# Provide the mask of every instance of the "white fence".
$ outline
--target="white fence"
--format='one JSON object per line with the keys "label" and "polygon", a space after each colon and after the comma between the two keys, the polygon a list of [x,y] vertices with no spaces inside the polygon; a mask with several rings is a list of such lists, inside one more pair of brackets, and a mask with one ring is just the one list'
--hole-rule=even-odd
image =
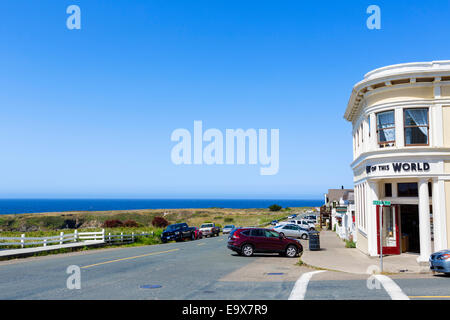
{"label": "white fence", "polygon": [[153,232],[149,233],[139,233],[123,234],[123,232],[119,234],[110,234],[112,233],[105,234],[105,230],[103,229],[99,232],[79,232],[75,229],[74,233],[64,234],[64,232],[60,232],[60,235],[47,237],[26,237],[24,233],[19,237],[0,237],[0,246],[20,246],[22,249],[26,246],[45,246],[55,244],[73,243],[92,242],[104,243],[125,242],[134,242],[137,237],[153,235]]}

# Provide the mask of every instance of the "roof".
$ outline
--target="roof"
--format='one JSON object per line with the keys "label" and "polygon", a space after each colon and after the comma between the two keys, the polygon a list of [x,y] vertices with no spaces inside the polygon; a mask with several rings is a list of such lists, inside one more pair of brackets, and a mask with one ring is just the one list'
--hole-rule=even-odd
{"label": "roof", "polygon": [[403,84],[415,83],[416,78],[433,77],[432,82],[437,82],[441,81],[441,76],[450,76],[450,60],[443,60],[445,61],[418,62],[399,64],[382,67],[369,72],[365,75],[363,80],[357,83],[353,88],[344,116],[345,119],[352,122],[358,116],[361,103],[364,99],[366,94],[378,88],[394,86],[398,84],[394,83],[397,81],[407,80]]}
{"label": "roof", "polygon": [[344,197],[350,193],[351,192],[352,194],[354,190],[352,189],[329,189],[327,195],[328,201],[331,202],[336,201],[340,201],[341,198],[344,198],[345,201],[346,199]]}

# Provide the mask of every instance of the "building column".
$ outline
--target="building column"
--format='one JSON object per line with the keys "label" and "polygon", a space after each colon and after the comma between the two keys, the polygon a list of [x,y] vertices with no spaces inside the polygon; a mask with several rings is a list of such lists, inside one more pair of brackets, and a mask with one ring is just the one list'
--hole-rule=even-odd
{"label": "building column", "polygon": [[417,262],[428,262],[429,258],[431,254],[431,240],[430,217],[428,179],[421,179],[418,184],[419,190],[419,223],[420,245],[420,255],[417,259]]}
{"label": "building column", "polygon": [[433,206],[433,218],[434,240],[434,251],[439,251],[447,248],[446,226],[445,203],[444,181],[439,181],[438,178],[434,178],[433,181],[432,204]]}
{"label": "building column", "polygon": [[368,181],[368,190],[367,203],[368,207],[367,218],[367,228],[368,248],[368,252],[370,256],[378,256],[377,239],[377,221],[376,217],[377,213],[376,210],[376,206],[372,204],[374,200],[380,200],[379,191],[379,184],[375,181]]}

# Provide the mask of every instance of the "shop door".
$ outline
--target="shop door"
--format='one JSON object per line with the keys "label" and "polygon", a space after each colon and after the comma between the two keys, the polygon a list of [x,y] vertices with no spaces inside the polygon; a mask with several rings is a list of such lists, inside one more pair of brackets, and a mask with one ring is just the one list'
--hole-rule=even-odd
{"label": "shop door", "polygon": [[380,213],[382,213],[382,236],[383,254],[388,254],[395,255],[400,254],[400,246],[399,223],[399,208],[397,204],[392,206],[386,207],[377,206],[377,242],[378,254],[380,254],[380,232],[379,217]]}

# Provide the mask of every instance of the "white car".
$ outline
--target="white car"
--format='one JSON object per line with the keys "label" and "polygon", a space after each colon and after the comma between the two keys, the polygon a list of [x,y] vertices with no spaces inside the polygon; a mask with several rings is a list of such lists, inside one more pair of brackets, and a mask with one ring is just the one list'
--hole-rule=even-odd
{"label": "white car", "polygon": [[295,224],[299,226],[303,226],[301,227],[306,228],[309,230],[315,230],[315,224],[309,222],[309,221],[301,219],[302,220],[292,220],[287,223],[290,223]]}
{"label": "white car", "polygon": [[273,230],[278,232],[280,235],[284,235],[288,237],[298,238],[303,239],[308,239],[309,232],[308,229],[306,229],[298,225],[292,224],[283,224],[285,225],[280,225],[273,228]]}

